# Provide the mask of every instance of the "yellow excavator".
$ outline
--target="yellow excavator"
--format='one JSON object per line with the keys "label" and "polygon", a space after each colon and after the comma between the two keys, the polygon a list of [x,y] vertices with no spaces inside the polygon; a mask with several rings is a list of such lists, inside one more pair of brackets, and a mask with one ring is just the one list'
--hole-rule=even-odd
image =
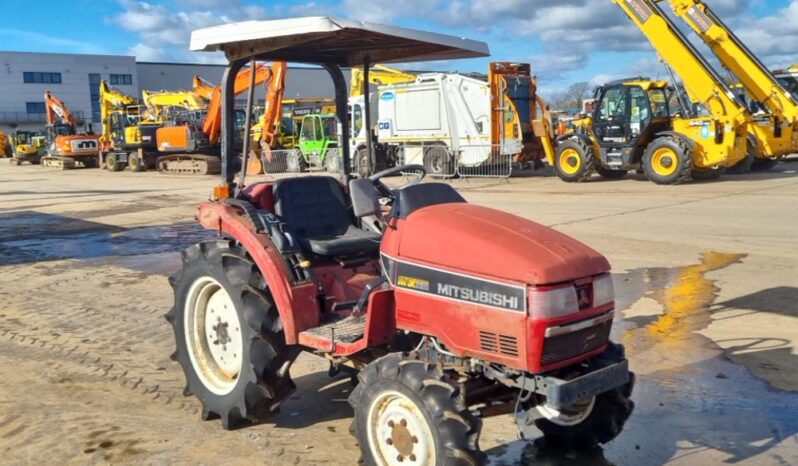
{"label": "yellow excavator", "polygon": [[[416,75],[386,66],[379,64],[375,64],[369,70],[369,84],[379,85],[377,86],[408,82],[412,82],[416,80]],[[359,96],[363,94],[364,74],[362,69],[356,67],[351,69],[350,88],[350,96]]]}
{"label": "yellow excavator", "polygon": [[0,131],[0,158],[4,158],[8,156],[7,149],[8,141],[5,134],[1,129]]}
{"label": "yellow excavator", "polygon": [[[536,133],[542,139],[548,162],[554,167],[559,177],[566,181],[583,181],[589,178],[594,170],[605,178],[614,179],[622,177],[630,170],[642,168],[648,179],[659,184],[676,184],[691,178],[712,178],[746,160],[748,144],[747,135],[750,117],[744,103],[737,98],[720,77],[653,2],[647,0],[610,0],[622,9],[649,41],[665,64],[674,83],[673,71],[681,77],[687,96],[678,89],[669,87],[667,82],[640,78],[634,78],[612,82],[598,88],[595,97],[597,101],[592,114],[572,123],[574,130],[551,140],[535,123]],[[695,112],[693,103],[700,103],[706,110],[706,115]],[[669,105],[674,99],[678,105]]]}
{"label": "yellow excavator", "polygon": [[109,87],[105,81],[100,82],[100,100],[102,131],[100,138],[100,162],[102,167],[112,171],[120,171],[128,167],[133,171],[143,171],[149,168],[154,168],[157,157],[156,130],[164,124],[148,111],[146,107],[139,99],[126,95],[118,90]]}
{"label": "yellow excavator", "polygon": [[765,110],[761,115],[756,113],[752,115],[753,123],[748,129],[755,140],[753,167],[761,169],[772,167],[780,157],[798,152],[798,100],[744,44],[712,10],[707,4],[699,0],[668,0],[672,11],[690,27],[712,51],[723,67],[735,76],[752,100]]}
{"label": "yellow excavator", "polygon": [[39,164],[41,160],[46,154],[46,137],[40,133],[36,132],[15,129],[9,137],[9,145],[11,149],[11,156],[12,154],[11,164],[19,166],[26,162],[33,164]]}

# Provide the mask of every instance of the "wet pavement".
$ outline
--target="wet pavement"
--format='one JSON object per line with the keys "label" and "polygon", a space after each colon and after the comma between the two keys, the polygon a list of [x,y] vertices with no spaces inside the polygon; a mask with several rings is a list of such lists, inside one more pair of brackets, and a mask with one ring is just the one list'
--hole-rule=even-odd
{"label": "wet pavement", "polygon": [[[192,219],[197,203],[206,196],[210,180],[147,179],[120,174],[129,186],[121,187],[96,171],[61,176],[27,167],[28,176],[15,180],[0,168],[0,181],[14,184],[0,195],[0,376],[9,388],[0,388],[0,449],[10,461],[59,457],[74,463],[217,464],[228,461],[230,444],[238,445],[232,462],[278,464],[356,464],[356,444],[348,433],[351,411],[346,401],[351,387],[345,377],[329,378],[324,360],[304,356],[292,372],[299,389],[276,417],[261,425],[225,434],[216,423],[199,422],[196,401],[182,397],[183,375],[166,357],[172,349],[171,336],[161,316],[171,304],[171,291],[164,278],[179,267],[179,250],[214,235],[201,229]],[[510,415],[486,420],[481,444],[493,465],[798,465],[798,275],[798,243],[793,238],[798,222],[791,172],[784,170],[774,179],[752,177],[738,188],[700,184],[667,191],[632,180],[615,185],[589,183],[568,189],[540,177],[501,183],[463,182],[461,187],[471,201],[509,210],[561,228],[606,253],[615,266],[616,316],[613,338],[625,345],[637,382],[633,396],[636,408],[620,437],[599,449],[573,450],[545,443],[533,428],[519,441]],[[69,447],[75,431],[97,412],[104,413],[79,443]],[[56,419],[29,419],[19,406],[41,406]],[[51,185],[49,193],[31,189],[19,180],[37,179],[41,172]],[[547,202],[519,205],[517,198],[536,198],[545,193]],[[86,396],[85,405],[71,406],[68,399]],[[43,346],[40,361],[30,351],[41,342]],[[132,202],[130,197],[153,191],[157,193]],[[84,191],[87,180],[103,186]],[[62,355],[52,365],[50,352]]]}

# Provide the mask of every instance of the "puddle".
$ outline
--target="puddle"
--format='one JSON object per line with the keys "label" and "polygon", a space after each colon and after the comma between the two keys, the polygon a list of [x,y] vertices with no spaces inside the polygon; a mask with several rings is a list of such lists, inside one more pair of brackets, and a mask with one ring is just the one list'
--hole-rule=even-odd
{"label": "puddle", "polygon": [[129,263],[134,269],[146,272],[159,269],[159,254],[177,252],[197,242],[215,236],[194,222],[160,226],[126,228],[55,215],[32,212],[19,212],[11,214],[0,214],[0,265],[14,265],[53,260],[76,259],[84,260],[113,257],[143,256],[135,259],[131,258],[120,260],[122,264]]}
{"label": "puddle", "polygon": [[[700,263],[678,268],[656,268],[638,269],[615,277],[617,293],[617,311],[622,312],[630,308],[642,298],[648,298],[656,302],[662,309],[661,315],[646,315],[619,319],[619,330],[624,329],[620,340],[628,349],[630,354],[656,345],[664,351],[676,349],[695,336],[697,331],[706,328],[711,322],[711,307],[717,297],[718,289],[714,280],[706,277],[708,273],[722,269],[741,262],[748,255],[714,252],[707,252],[700,255]],[[640,334],[639,328],[645,329],[645,334]]]}
{"label": "puddle", "polygon": [[[492,466],[561,465],[603,466],[607,465],[722,464],[782,465],[798,464],[798,394],[772,388],[765,379],[754,376],[744,358],[754,361],[772,361],[781,357],[794,357],[789,340],[751,338],[716,343],[699,333],[711,323],[712,313],[737,305],[762,312],[779,312],[777,308],[787,306],[798,298],[798,290],[778,288],[715,304],[719,290],[715,280],[707,277],[708,273],[741,263],[747,255],[710,252],[701,255],[698,263],[678,268],[647,268],[614,275],[618,313],[614,333],[627,347],[632,369],[638,376],[633,398],[636,408],[620,436],[601,448],[582,450],[563,449],[539,440],[517,440],[489,451]],[[724,343],[725,352],[717,344]]]}

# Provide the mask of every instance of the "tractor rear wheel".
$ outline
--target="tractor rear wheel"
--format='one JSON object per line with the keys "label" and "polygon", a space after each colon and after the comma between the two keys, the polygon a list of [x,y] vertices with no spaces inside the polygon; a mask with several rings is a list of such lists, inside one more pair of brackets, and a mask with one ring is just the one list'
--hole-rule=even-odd
{"label": "tractor rear wheel", "polygon": [[358,440],[362,452],[361,463],[371,466],[396,466],[409,464],[428,465],[478,465],[484,463],[484,454],[479,450],[478,441],[481,428],[481,420],[473,415],[465,406],[458,388],[446,382],[445,373],[439,365],[420,360],[414,353],[392,353],[372,363],[358,374],[359,382],[348,399],[354,411],[354,418],[350,431]]}
{"label": "tractor rear wheel", "polygon": [[624,177],[628,172],[627,170],[621,170],[606,168],[598,163],[595,168],[597,173],[603,178],[608,179],[620,179]]}
{"label": "tractor rear wheel", "polygon": [[289,375],[289,368],[299,351],[286,346],[280,319],[263,278],[245,252],[233,241],[204,241],[187,249],[182,253],[183,269],[169,278],[174,290],[174,306],[165,317],[173,326],[177,349],[171,357],[181,365],[187,380],[186,395],[195,394],[202,403],[202,417],[207,420],[221,417],[225,429],[235,428],[245,421],[257,422],[272,413],[296,389]]}
{"label": "tractor rear wheel", "polygon": [[[548,441],[575,447],[589,447],[609,442],[619,434],[634,408],[634,404],[630,397],[634,383],[634,374],[630,372],[630,379],[625,385],[584,400],[567,408],[555,408],[548,405],[544,401],[527,408],[527,423],[534,423],[543,433]],[[605,352],[589,361],[591,369],[599,369],[620,361],[624,358],[623,346],[611,343]]]}
{"label": "tractor rear wheel", "polygon": [[664,136],[656,139],[649,144],[645,151],[643,158],[644,171],[648,179],[658,184],[678,184],[688,179],[693,171],[693,162],[690,149],[680,138],[672,136]]}
{"label": "tractor rear wheel", "polygon": [[596,160],[591,146],[587,144],[581,139],[568,139],[560,143],[557,147],[555,159],[555,170],[559,178],[568,182],[579,182],[586,181],[592,174],[596,165]]}

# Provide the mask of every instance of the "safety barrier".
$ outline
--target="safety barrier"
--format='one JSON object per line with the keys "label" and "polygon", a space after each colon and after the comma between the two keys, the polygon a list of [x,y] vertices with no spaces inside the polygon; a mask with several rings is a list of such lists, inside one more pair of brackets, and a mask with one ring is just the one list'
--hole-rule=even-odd
{"label": "safety barrier", "polygon": [[461,146],[457,151],[457,175],[464,178],[472,177],[501,178],[509,178],[512,174],[514,154],[503,151],[501,145],[496,144],[492,145],[469,145]]}
{"label": "safety barrier", "polygon": [[[393,145],[391,160],[398,165],[407,165],[414,164],[424,166],[429,178],[450,179],[455,177],[470,178],[510,178],[513,170],[513,154],[503,151],[500,145],[466,145],[453,150],[442,144],[427,143],[423,144],[403,144]],[[279,174],[322,173],[341,174],[343,170],[342,151],[336,148],[328,149],[320,153],[313,153],[303,156],[299,149],[275,150],[260,154],[265,174]],[[351,167],[351,174],[357,174],[357,167],[353,160]]]}

